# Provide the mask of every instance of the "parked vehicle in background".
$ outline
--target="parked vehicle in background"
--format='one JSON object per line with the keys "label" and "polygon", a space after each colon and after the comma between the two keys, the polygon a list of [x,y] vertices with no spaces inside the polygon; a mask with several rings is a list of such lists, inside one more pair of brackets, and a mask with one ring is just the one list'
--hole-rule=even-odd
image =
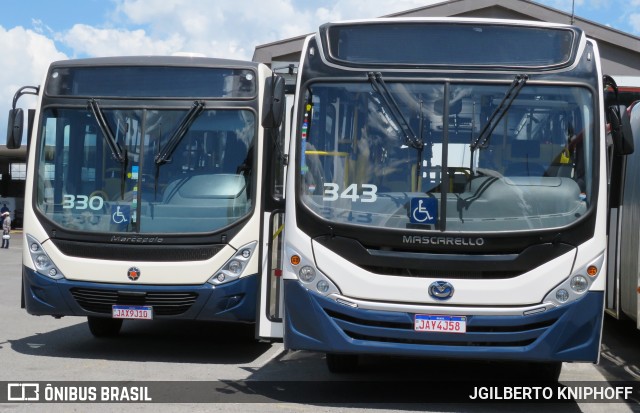
{"label": "parked vehicle in background", "polygon": [[97,336],[117,335],[124,319],[192,319],[255,323],[258,299],[277,287],[278,278],[270,277],[272,234],[264,232],[283,196],[274,190],[281,182],[272,159],[282,121],[283,81],[262,64],[187,56],[166,57],[115,57],[52,62],[41,87],[23,87],[17,92],[10,112],[7,147],[20,147],[24,113],[15,104],[22,94],[36,94],[38,99],[29,151],[24,215],[23,304],[31,315],[86,316],[92,333]]}

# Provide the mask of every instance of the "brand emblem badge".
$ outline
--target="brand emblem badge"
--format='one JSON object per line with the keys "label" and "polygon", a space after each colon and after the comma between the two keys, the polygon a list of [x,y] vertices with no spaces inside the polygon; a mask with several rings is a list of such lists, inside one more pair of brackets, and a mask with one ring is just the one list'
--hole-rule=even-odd
{"label": "brand emblem badge", "polygon": [[452,297],[454,292],[454,288],[452,284],[448,282],[442,281],[436,281],[431,284],[428,289],[428,292],[430,296],[437,300],[446,300]]}
{"label": "brand emblem badge", "polygon": [[138,280],[141,274],[140,270],[139,269],[135,267],[130,267],[127,273],[127,277],[132,281],[134,281]]}

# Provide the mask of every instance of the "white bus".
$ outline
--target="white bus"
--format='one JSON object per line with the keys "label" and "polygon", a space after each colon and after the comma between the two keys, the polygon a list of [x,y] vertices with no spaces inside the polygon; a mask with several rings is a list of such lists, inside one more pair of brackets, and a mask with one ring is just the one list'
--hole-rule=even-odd
{"label": "white bus", "polygon": [[578,28],[565,25],[508,20],[393,18],[327,23],[305,40],[299,67],[287,182],[284,284],[284,347],[327,353],[328,368],[336,373],[357,367],[359,354],[528,361],[532,370],[557,380],[563,361],[598,362],[602,326],[606,270],[607,226],[607,177],[602,75],[597,45]]}
{"label": "white bus", "polygon": [[270,274],[272,236],[266,232],[282,202],[282,176],[277,177],[278,166],[270,160],[279,144],[279,129],[283,113],[284,81],[265,66],[257,63],[196,57],[120,57],[71,60],[52,63],[41,86],[21,88],[15,95],[9,118],[7,146],[13,149],[21,144],[24,114],[15,104],[24,93],[38,95],[29,139],[28,165],[25,200],[22,304],[31,315],[87,316],[89,328],[95,336],[111,336],[119,333],[123,319],[193,319],[251,323],[256,321],[258,294],[265,300],[278,283]]}

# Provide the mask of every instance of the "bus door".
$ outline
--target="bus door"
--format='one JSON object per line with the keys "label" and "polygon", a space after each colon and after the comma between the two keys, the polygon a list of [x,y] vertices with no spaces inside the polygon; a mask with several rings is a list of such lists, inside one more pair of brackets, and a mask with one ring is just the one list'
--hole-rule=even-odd
{"label": "bus door", "polygon": [[260,282],[260,292],[257,318],[256,339],[279,339],[283,337],[283,327],[282,323],[283,315],[282,275],[282,250],[284,219],[284,211],[280,210],[264,211],[263,231],[262,268]]}
{"label": "bus door", "polygon": [[263,194],[263,205],[262,234],[260,284],[256,321],[256,338],[266,340],[282,339],[283,335],[283,303],[282,273],[284,220],[284,194],[286,170],[286,158],[285,154],[289,139],[289,129],[285,120],[287,109],[293,107],[293,96],[284,96],[284,81],[282,77],[275,76],[268,79],[265,87],[263,108],[264,148],[263,160],[264,168],[263,180],[265,187]]}

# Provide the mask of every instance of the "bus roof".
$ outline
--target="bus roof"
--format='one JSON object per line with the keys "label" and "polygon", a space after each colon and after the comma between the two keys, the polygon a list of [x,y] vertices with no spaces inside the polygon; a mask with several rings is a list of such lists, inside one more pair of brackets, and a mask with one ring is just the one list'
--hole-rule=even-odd
{"label": "bus roof", "polygon": [[247,68],[257,68],[261,63],[249,61],[193,56],[176,55],[172,56],[124,56],[75,59],[56,61],[51,63],[51,67],[102,66],[181,66],[222,67]]}

